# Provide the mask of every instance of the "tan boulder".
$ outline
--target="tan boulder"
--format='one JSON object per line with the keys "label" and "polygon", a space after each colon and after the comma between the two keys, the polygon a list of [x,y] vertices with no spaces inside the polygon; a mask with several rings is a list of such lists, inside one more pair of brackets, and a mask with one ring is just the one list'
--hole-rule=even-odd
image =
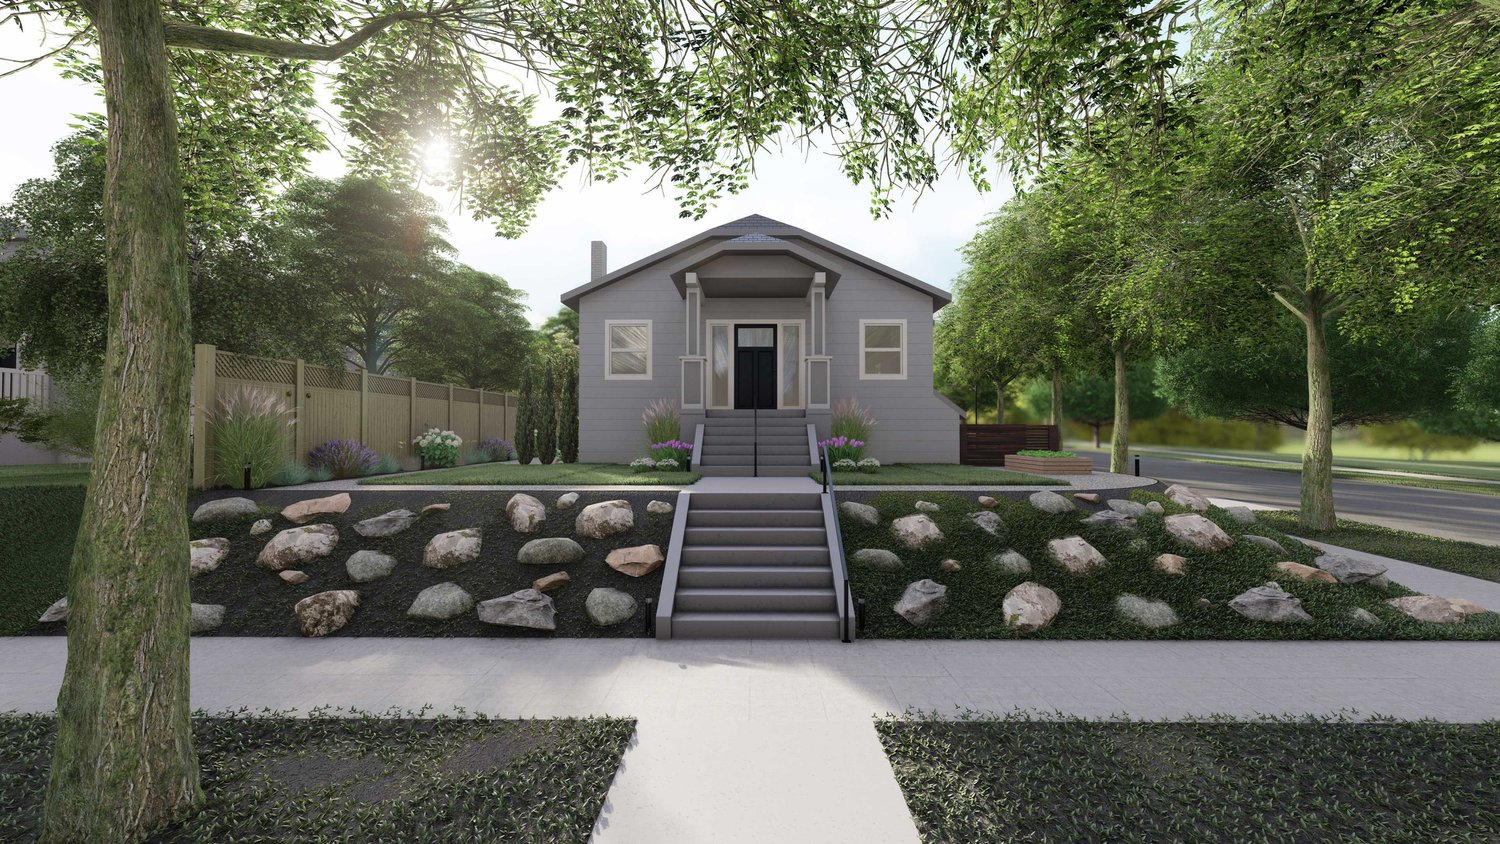
{"label": "tan boulder", "polygon": [[1169,575],[1183,575],[1188,561],[1180,555],[1168,553],[1163,553],[1156,557],[1153,563],[1154,568]]}
{"label": "tan boulder", "polygon": [[1048,550],[1053,559],[1074,574],[1083,574],[1108,565],[1108,560],[1096,549],[1080,536],[1072,536],[1049,541]]}
{"label": "tan boulder", "polygon": [[345,626],[352,617],[359,604],[359,593],[353,590],[331,590],[312,595],[299,601],[294,608],[302,635],[310,637],[325,636]]}
{"label": "tan boulder", "polygon": [[1024,632],[1030,632],[1047,627],[1060,611],[1062,605],[1056,593],[1048,588],[1032,581],[1026,581],[1016,586],[1007,593],[1002,603],[1002,613],[1006,625],[1013,629]]}
{"label": "tan boulder", "polygon": [[1290,561],[1282,561],[1275,564],[1275,568],[1280,572],[1287,574],[1296,579],[1304,581],[1335,584],[1339,581],[1330,573],[1318,568]]}
{"label": "tan boulder", "polygon": [[627,500],[613,500],[589,505],[580,511],[575,521],[575,530],[577,534],[588,538],[601,539],[630,531],[634,526],[634,517],[632,505]]}
{"label": "tan boulder", "polygon": [[535,590],[544,593],[555,591],[562,588],[571,582],[571,578],[567,572],[561,571],[534,580],[531,587]]}
{"label": "tan boulder", "polygon": [[1211,505],[1208,499],[1200,493],[1186,485],[1178,484],[1173,484],[1164,491],[1165,496],[1179,505],[1191,510],[1202,512],[1207,511]]}
{"label": "tan boulder", "polygon": [[272,571],[281,571],[330,554],[338,544],[339,536],[337,529],[331,524],[317,524],[282,530],[271,539],[257,556],[257,565]]}
{"label": "tan boulder", "polygon": [[208,538],[190,541],[190,576],[196,576],[206,572],[215,570],[229,551],[229,541],[225,538]]}
{"label": "tan boulder", "polygon": [[1075,499],[1094,504],[1098,504],[1100,501],[1100,496],[1096,493],[1074,493],[1073,496]]}
{"label": "tan boulder", "polygon": [[1456,624],[1465,620],[1466,614],[1454,606],[1452,600],[1440,596],[1422,595],[1414,595],[1389,599],[1385,603],[1412,618],[1426,622],[1444,624]]}
{"label": "tan boulder", "polygon": [[641,577],[656,571],[664,565],[665,557],[660,546],[653,544],[612,550],[606,557],[606,563],[615,570],[633,577]]}
{"label": "tan boulder", "polygon": [[419,515],[426,516],[435,513],[448,511],[451,507],[451,503],[443,502],[427,504],[421,508]]}
{"label": "tan boulder", "polygon": [[897,518],[892,524],[893,533],[909,548],[918,549],[930,544],[942,542],[945,537],[935,522],[925,512]]}
{"label": "tan boulder", "polygon": [[282,516],[295,524],[304,524],[324,516],[341,514],[347,511],[351,503],[351,496],[347,493],[340,493],[321,498],[303,500],[287,506],[281,512]]}
{"label": "tan boulder", "polygon": [[977,496],[977,503],[986,508],[993,508],[998,505],[998,501],[993,497],[985,495]]}
{"label": "tan boulder", "polygon": [[1488,612],[1486,608],[1470,600],[1461,598],[1449,598],[1450,604],[1457,610],[1466,615],[1477,614]]}
{"label": "tan boulder", "polygon": [[1166,517],[1164,523],[1166,530],[1179,541],[1200,551],[1222,551],[1234,546],[1234,540],[1213,522],[1203,516],[1195,514],[1179,514]]}
{"label": "tan boulder", "polygon": [[957,561],[953,559],[944,559],[940,564],[941,569],[947,572],[959,572],[962,568],[961,564]]}
{"label": "tan boulder", "polygon": [[424,549],[422,565],[437,569],[447,569],[477,558],[480,552],[482,541],[482,531],[476,527],[438,534],[433,537]]}
{"label": "tan boulder", "polygon": [[279,577],[285,582],[292,585],[299,585],[307,581],[309,577],[304,571],[288,569],[279,572]]}
{"label": "tan boulder", "polygon": [[505,513],[513,529],[521,533],[533,533],[541,523],[545,521],[546,513],[545,507],[541,501],[533,496],[522,493],[516,493],[507,503],[505,507]]}

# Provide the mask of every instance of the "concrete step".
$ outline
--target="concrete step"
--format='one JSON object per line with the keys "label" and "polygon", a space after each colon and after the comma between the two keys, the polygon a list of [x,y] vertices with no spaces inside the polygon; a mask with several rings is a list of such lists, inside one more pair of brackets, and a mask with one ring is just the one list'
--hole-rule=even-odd
{"label": "concrete step", "polygon": [[734,466],[743,466],[748,467],[754,465],[754,457],[750,454],[720,454],[705,447],[703,455],[699,455],[697,462],[698,467]]}
{"label": "concrete step", "polygon": [[817,467],[811,465],[797,466],[768,466],[763,464],[759,467],[758,476],[763,477],[805,477]]}
{"label": "concrete step", "polygon": [[756,565],[732,566],[684,566],[679,569],[678,584],[678,594],[688,588],[722,589],[727,588],[832,588],[833,578],[831,568],[827,566],[778,566]]}
{"label": "concrete step", "polygon": [[806,435],[802,434],[772,434],[762,431],[758,438],[747,433],[743,435],[711,434],[705,432],[704,447],[745,446],[757,443],[763,445],[774,445],[797,446],[806,451],[808,448]]}
{"label": "concrete step", "polygon": [[722,409],[710,410],[706,412],[706,418],[713,420],[743,418],[751,418],[757,414],[762,418],[786,418],[790,417],[805,418],[805,409],[762,409],[757,411],[749,409]]}
{"label": "concrete step", "polygon": [[703,447],[703,456],[751,456],[757,453],[761,456],[776,455],[794,455],[808,459],[809,450],[806,442],[794,443],[755,443],[733,444],[707,443]]}
{"label": "concrete step", "polygon": [[763,417],[757,421],[749,418],[724,421],[709,419],[704,422],[705,435],[711,432],[744,432],[758,430],[763,432],[772,431],[783,433],[794,431],[805,432],[808,423],[804,419],[770,418]]}
{"label": "concrete step", "polygon": [[830,586],[823,588],[678,588],[674,606],[674,626],[679,613],[708,612],[767,612],[788,613],[837,611],[834,589]]}
{"label": "concrete step", "polygon": [[681,565],[782,565],[787,566],[830,565],[828,550],[825,544],[807,545],[684,545],[681,550]]}
{"label": "concrete step", "polygon": [[741,464],[723,463],[709,463],[696,465],[693,467],[706,477],[799,477],[806,476],[816,468],[812,465],[798,466],[760,465],[758,473],[750,463]]}
{"label": "concrete step", "polygon": [[674,613],[672,619],[672,635],[676,638],[757,638],[826,639],[839,637],[839,624],[836,612],[789,613],[761,612],[702,612]]}
{"label": "concrete step", "polygon": [[767,525],[790,527],[815,527],[821,530],[825,527],[821,510],[809,509],[744,510],[740,509],[701,509],[695,506],[689,509],[688,520],[689,529],[697,527],[751,527]]}
{"label": "concrete step", "polygon": [[826,532],[822,524],[815,527],[785,527],[766,522],[758,526],[712,527],[699,527],[689,526],[685,531],[683,543],[684,547],[704,545],[711,546],[814,546],[826,543]]}
{"label": "concrete step", "polygon": [[800,454],[766,454],[763,450],[758,456],[757,461],[760,466],[803,466],[805,471],[811,471],[812,467],[807,454],[804,449]]}
{"label": "concrete step", "polygon": [[697,465],[693,467],[706,477],[750,477],[754,475],[753,467],[748,465],[740,466],[718,465]]}
{"label": "concrete step", "polygon": [[701,509],[714,510],[777,510],[792,509],[821,511],[822,503],[821,492],[695,492],[691,494],[690,514]]}

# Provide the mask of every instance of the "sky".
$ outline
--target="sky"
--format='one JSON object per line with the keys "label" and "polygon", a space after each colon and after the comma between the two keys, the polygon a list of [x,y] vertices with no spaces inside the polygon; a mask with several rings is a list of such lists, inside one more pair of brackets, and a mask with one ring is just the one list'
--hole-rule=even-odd
{"label": "sky", "polygon": [[[491,227],[460,212],[446,195],[435,194],[449,222],[449,237],[460,261],[503,278],[528,294],[529,317],[537,324],[560,309],[560,294],[589,280],[589,242],[599,239],[607,243],[610,269],[617,268],[710,227],[755,213],[808,230],[946,290],[963,264],[959,252],[983,219],[1010,195],[1009,184],[996,176],[997,190],[981,194],[960,174],[949,174],[919,198],[914,195],[898,198],[892,214],[878,221],[870,216],[868,187],[853,186],[840,171],[836,159],[819,150],[796,150],[757,159],[757,175],[749,189],[720,203],[703,221],[682,220],[672,196],[647,189],[647,173],[608,184],[587,184],[579,174],[571,174],[542,203],[528,232],[515,240],[496,237]],[[102,111],[102,103],[89,85],[62,78],[50,65],[40,65],[0,80],[5,129],[0,132],[0,201],[8,201],[19,182],[51,174],[51,145],[70,132],[77,114]],[[19,58],[36,54],[36,39],[7,28],[0,36],[0,57]],[[337,176],[346,169],[336,151],[315,157],[311,171],[320,176]]]}

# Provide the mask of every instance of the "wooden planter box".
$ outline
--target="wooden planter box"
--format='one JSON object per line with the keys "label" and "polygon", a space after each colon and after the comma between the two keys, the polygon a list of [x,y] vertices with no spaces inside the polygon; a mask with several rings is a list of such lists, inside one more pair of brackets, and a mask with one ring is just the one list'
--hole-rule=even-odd
{"label": "wooden planter box", "polygon": [[1087,457],[1034,457],[1011,454],[1004,457],[1004,467],[1010,470],[1029,473],[1053,475],[1076,474],[1092,474],[1092,460]]}

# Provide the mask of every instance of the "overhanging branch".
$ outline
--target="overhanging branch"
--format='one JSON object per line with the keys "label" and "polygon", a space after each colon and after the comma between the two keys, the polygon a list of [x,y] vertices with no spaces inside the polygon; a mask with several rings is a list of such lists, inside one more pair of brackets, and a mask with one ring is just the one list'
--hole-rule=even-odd
{"label": "overhanging branch", "polygon": [[369,21],[349,36],[331,44],[318,44],[284,40],[172,21],[165,22],[165,40],[169,47],[205,51],[297,60],[332,61],[345,56],[375,36],[399,22],[436,19],[450,13],[455,7],[451,5],[428,11],[404,10],[379,16]]}

